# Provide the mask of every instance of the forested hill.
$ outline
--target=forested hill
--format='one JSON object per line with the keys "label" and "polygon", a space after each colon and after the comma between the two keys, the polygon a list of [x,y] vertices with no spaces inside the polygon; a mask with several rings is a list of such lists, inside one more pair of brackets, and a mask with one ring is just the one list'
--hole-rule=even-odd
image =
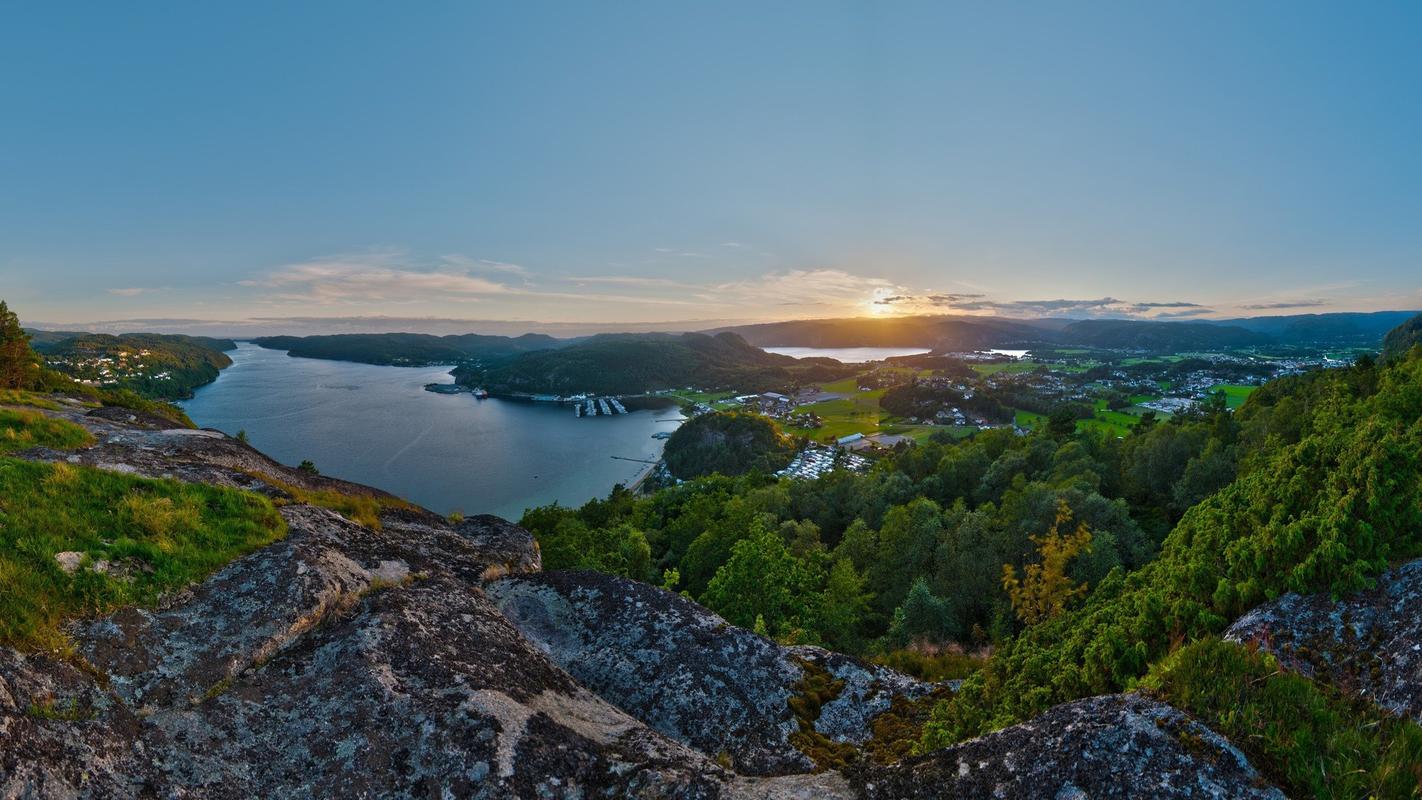
{"label": "forested hill", "polygon": [[1274,341],[1270,336],[1239,327],[1201,322],[1162,322],[1131,320],[1083,320],[1070,323],[1055,336],[1057,343],[1109,349],[1142,350],[1156,352],[1174,352],[1207,349],[1223,349],[1265,345]]}
{"label": "forested hill", "polygon": [[168,400],[190,397],[195,389],[213,381],[232,361],[224,352],[237,346],[231,340],[179,335],[138,333],[117,335],[82,333],[40,333],[32,338],[34,348],[51,368],[73,378],[109,388],[131,390],[146,398]]}
{"label": "forested hill", "polygon": [[1048,341],[1071,320],[1022,320],[988,317],[946,316],[914,316],[886,318],[855,318],[803,320],[737,326],[712,330],[706,333],[733,332],[757,347],[789,346],[833,348],[852,347],[925,347],[946,351],[972,350]]}
{"label": "forested hill", "polygon": [[382,333],[378,334],[338,334],[332,335],[259,337],[253,341],[261,347],[287,351],[293,356],[396,366],[420,366],[492,361],[508,358],[522,353],[564,346],[570,342],[541,334],[526,334],[516,337],[470,334],[440,336],[410,333]]}
{"label": "forested hill", "polygon": [[772,473],[787,466],[796,452],[795,442],[780,432],[775,422],[760,415],[737,412],[713,412],[693,417],[679,428],[667,441],[663,457],[670,472],[675,478],[686,479],[717,473],[724,475],[740,475],[755,470]]}
{"label": "forested hill", "polygon": [[1235,412],[1220,402],[1138,426],[1125,438],[1051,429],[1022,436],[996,429],[959,442],[941,436],[881,458],[867,475],[836,471],[812,481],[712,474],[640,498],[621,490],[578,509],[554,506],[530,510],[522,521],[538,537],[548,566],[595,569],[659,583],[693,597],[735,624],[753,626],[786,643],[823,645],[940,678],[970,673],[956,694],[939,699],[924,725],[902,729],[924,754],[1097,697],[1139,692],[1170,704],[1226,736],[1291,797],[1417,797],[1422,791],[1422,695],[1416,691],[1416,648],[1422,647],[1422,351],[1422,318],[1389,333],[1386,359],[1280,378],[1261,387]]}
{"label": "forested hill", "polygon": [[497,393],[606,394],[631,394],[691,386],[708,389],[731,388],[743,391],[759,391],[801,383],[836,379],[853,373],[853,369],[830,359],[799,359],[767,353],[750,345],[736,334],[603,334],[554,350],[526,353],[491,369],[461,368],[454,370],[457,381],[465,385],[481,385]]}
{"label": "forested hill", "polygon": [[1392,329],[1383,340],[1382,358],[1390,361],[1405,357],[1412,348],[1418,345],[1422,345],[1422,314]]}
{"label": "forested hill", "polygon": [[1149,350],[1161,352],[1274,345],[1332,344],[1337,345],[1375,345],[1384,333],[1416,312],[1378,312],[1293,315],[1225,320],[1176,321],[1115,319],[1077,320],[1063,318],[1023,319],[954,315],[806,320],[738,326],[713,330],[735,332],[756,346],[847,347],[925,347],[945,352],[992,348],[1022,348],[1047,345]]}

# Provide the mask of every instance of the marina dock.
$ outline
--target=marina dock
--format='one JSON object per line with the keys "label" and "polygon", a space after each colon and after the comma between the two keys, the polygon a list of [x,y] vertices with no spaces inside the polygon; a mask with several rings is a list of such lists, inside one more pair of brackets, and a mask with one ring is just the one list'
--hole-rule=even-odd
{"label": "marina dock", "polygon": [[574,403],[575,416],[579,418],[597,416],[601,415],[606,416],[629,413],[626,407],[616,398],[587,398]]}

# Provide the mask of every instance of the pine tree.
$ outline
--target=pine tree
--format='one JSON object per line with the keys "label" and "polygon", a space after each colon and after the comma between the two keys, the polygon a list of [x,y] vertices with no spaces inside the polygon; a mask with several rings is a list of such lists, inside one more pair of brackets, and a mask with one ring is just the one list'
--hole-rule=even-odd
{"label": "pine tree", "polygon": [[16,314],[12,313],[4,301],[0,301],[0,388],[24,388],[31,385],[39,372],[36,355],[29,345],[29,337],[22,328]]}

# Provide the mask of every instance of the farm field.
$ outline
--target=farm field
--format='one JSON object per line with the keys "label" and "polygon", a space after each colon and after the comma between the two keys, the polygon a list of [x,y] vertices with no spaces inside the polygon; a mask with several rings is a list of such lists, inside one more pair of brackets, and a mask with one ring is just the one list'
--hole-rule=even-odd
{"label": "farm field", "polygon": [[799,406],[796,412],[817,414],[825,423],[819,428],[807,428],[785,425],[784,429],[787,434],[806,437],[822,442],[858,433],[869,435],[877,433],[908,436],[917,441],[923,441],[936,432],[944,431],[961,438],[969,435],[977,429],[970,427],[946,426],[907,423],[883,410],[878,403],[887,390],[881,389],[860,392],[855,378],[820,384],[821,391],[842,395],[838,398]]}
{"label": "farm field", "polygon": [[1019,409],[1015,409],[1014,422],[1018,427],[1032,429],[1039,425],[1045,425],[1047,416]]}
{"label": "farm field", "polygon": [[855,433],[870,434],[880,432],[881,421],[885,414],[878,403],[886,390],[859,391],[853,379],[821,385],[823,391],[843,394],[840,398],[798,406],[796,412],[817,414],[824,422],[821,428],[803,428],[788,426],[784,430],[793,435],[803,435],[821,442],[830,437],[838,438]]}
{"label": "farm field", "polygon": [[972,369],[982,376],[988,376],[1004,372],[1009,374],[1031,372],[1041,366],[1038,362],[1030,360],[1018,360],[1018,361],[972,365]]}
{"label": "farm field", "polygon": [[1232,410],[1241,407],[1245,401],[1258,387],[1249,385],[1227,384],[1218,384],[1210,388],[1210,392],[1223,391],[1226,397],[1227,407]]}
{"label": "farm field", "polygon": [[688,404],[704,404],[709,405],[718,410],[726,410],[739,407],[731,398],[735,396],[733,392],[724,391],[716,392],[707,392],[680,390],[673,390],[662,394],[661,396],[671,397]]}
{"label": "farm field", "polygon": [[[1120,410],[1109,410],[1104,399],[1097,399],[1094,404],[1092,418],[1077,420],[1077,431],[1090,431],[1118,437],[1125,437],[1135,425],[1139,424],[1141,416],[1149,411],[1136,405]],[[1035,428],[1046,423],[1046,416],[1020,409],[1015,412],[1015,422],[1020,428]],[[1131,398],[1134,403],[1145,402],[1156,398],[1146,395],[1139,395]]]}

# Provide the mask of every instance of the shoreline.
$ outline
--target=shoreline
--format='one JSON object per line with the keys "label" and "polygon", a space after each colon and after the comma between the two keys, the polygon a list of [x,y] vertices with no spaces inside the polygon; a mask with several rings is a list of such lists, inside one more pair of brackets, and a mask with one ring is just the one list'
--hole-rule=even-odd
{"label": "shoreline", "polygon": [[660,457],[656,464],[646,464],[638,473],[631,483],[626,484],[626,488],[634,494],[640,493],[641,487],[653,473],[662,463]]}

